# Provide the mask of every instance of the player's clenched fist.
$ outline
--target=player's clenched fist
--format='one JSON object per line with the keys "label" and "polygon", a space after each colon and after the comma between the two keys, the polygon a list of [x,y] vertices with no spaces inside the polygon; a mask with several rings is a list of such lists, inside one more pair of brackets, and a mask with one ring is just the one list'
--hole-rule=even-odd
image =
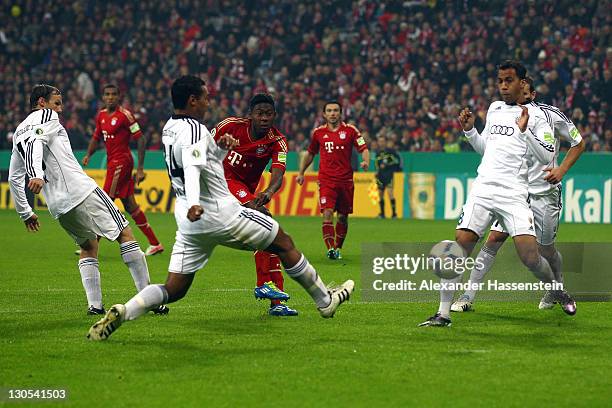
{"label": "player's clenched fist", "polygon": [[238,142],[231,134],[227,133],[218,138],[217,143],[218,146],[225,150],[230,150],[234,148],[237,144]]}
{"label": "player's clenched fist", "polygon": [[32,232],[36,232],[39,231],[40,225],[38,220],[38,216],[36,214],[32,214],[28,219],[24,221],[27,230]]}
{"label": "player's clenched fist", "polygon": [[42,188],[44,185],[44,180],[43,180],[39,178],[33,178],[29,180],[28,187],[34,194],[38,194],[41,192]]}
{"label": "player's clenched fist", "polygon": [[299,174],[296,178],[296,180],[297,184],[301,186],[302,184],[303,186],[304,180],[304,176],[303,174]]}
{"label": "player's clenched fist", "polygon": [[522,110],[521,115],[517,120],[517,124],[521,132],[523,133],[526,131],[528,123],[529,117],[528,109],[524,106],[522,105],[518,105],[520,106]]}
{"label": "player's clenched fist", "polygon": [[475,118],[471,111],[467,107],[460,111],[458,118],[461,125],[464,131],[468,131],[472,129],[474,125]]}
{"label": "player's clenched fist", "polygon": [[194,222],[200,219],[202,214],[203,214],[203,208],[199,205],[194,205],[188,210],[187,217],[191,222]]}

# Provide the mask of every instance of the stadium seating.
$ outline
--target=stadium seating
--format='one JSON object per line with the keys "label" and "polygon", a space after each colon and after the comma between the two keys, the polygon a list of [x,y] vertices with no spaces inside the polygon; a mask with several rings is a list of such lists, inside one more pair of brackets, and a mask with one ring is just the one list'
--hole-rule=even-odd
{"label": "stadium seating", "polygon": [[170,111],[169,83],[181,73],[197,73],[207,80],[212,96],[207,124],[212,125],[228,115],[245,115],[248,99],[256,90],[274,93],[278,103],[277,125],[288,135],[291,150],[304,150],[312,128],[321,122],[319,111],[323,101],[335,97],[343,103],[345,116],[363,131],[375,151],[381,139],[392,138],[399,150],[452,152],[467,148],[455,117],[460,106],[470,105],[482,121],[488,104],[496,98],[495,64],[505,58],[523,60],[536,82],[540,100],[563,109],[577,123],[590,151],[612,151],[610,64],[612,60],[609,2],[590,1],[389,1],[385,2],[336,0],[314,1],[269,0],[265,2],[247,2],[223,0],[164,2],[144,0],[137,2],[60,0],[46,3],[42,11],[37,2],[3,2],[0,18],[0,149],[10,148],[11,132],[28,111],[28,94],[33,83],[48,82],[63,90],[65,103],[64,121],[75,149],[84,148],[91,134],[102,85],[107,82],[117,82],[125,96],[124,103],[134,111],[149,138],[150,149],[159,149],[160,130]]}

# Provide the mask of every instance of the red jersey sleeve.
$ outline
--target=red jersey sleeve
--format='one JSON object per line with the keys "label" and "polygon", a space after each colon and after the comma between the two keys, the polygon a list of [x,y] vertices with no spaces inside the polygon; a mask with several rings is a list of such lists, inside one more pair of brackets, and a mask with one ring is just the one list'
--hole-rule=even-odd
{"label": "red jersey sleeve", "polygon": [[99,112],[96,116],[96,121],[95,119],[96,126],[94,132],[92,136],[96,141],[99,141],[102,136],[102,132],[100,124],[100,120],[101,112]]}
{"label": "red jersey sleeve", "polygon": [[[218,139],[224,134],[228,133],[232,134],[233,121],[231,121],[232,117],[230,117],[218,123],[213,130],[212,135],[215,142],[218,142]],[[232,136],[237,137],[235,134]]]}
{"label": "red jersey sleeve", "polygon": [[120,110],[124,115],[126,119],[126,126],[130,132],[131,139],[135,140],[141,137],[142,133],[139,125],[132,113],[126,109],[121,107]]}
{"label": "red jersey sleeve", "polygon": [[317,155],[319,153],[320,145],[318,139],[316,130],[312,132],[311,141],[311,142],[307,150],[313,155]]}
{"label": "red jersey sleeve", "polygon": [[279,168],[284,172],[286,169],[286,164],[287,154],[288,148],[286,139],[283,135],[276,140],[273,146],[274,150],[273,149],[272,162],[271,169],[275,168]]}
{"label": "red jersey sleeve", "polygon": [[349,124],[348,127],[353,130],[353,144],[355,147],[360,153],[367,149],[367,145],[363,137],[358,129],[354,126]]}

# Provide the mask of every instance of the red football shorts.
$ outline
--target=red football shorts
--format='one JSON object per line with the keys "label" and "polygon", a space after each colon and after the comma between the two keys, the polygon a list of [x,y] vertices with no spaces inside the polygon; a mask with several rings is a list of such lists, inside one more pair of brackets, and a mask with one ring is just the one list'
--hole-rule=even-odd
{"label": "red football shorts", "polygon": [[133,164],[127,163],[108,163],[105,181],[103,189],[112,199],[119,198],[126,198],[134,194],[134,179],[132,175],[133,168]]}
{"label": "red football shorts", "polygon": [[336,211],[341,214],[353,214],[354,184],[337,184],[321,183],[319,186],[319,197],[321,213],[325,209],[331,209]]}
{"label": "red football shorts", "polygon": [[228,187],[230,191],[239,201],[243,205],[255,199],[257,197],[252,193],[251,193],[247,186],[240,181],[232,180],[227,180]]}

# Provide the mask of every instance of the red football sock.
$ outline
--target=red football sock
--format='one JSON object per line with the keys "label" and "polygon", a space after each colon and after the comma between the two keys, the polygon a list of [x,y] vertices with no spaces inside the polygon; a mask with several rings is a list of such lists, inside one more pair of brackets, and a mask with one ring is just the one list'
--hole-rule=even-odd
{"label": "red football sock", "polygon": [[335,229],[336,241],[336,248],[340,249],[343,245],[343,243],[347,234],[348,226],[348,224],[344,224],[337,221]]}
{"label": "red football sock", "polygon": [[334,248],[335,231],[334,229],[333,222],[329,221],[330,222],[324,221],[323,222],[322,226],[323,238],[324,242],[328,250]]}
{"label": "red football sock", "polygon": [[143,233],[147,238],[150,244],[154,246],[159,245],[159,242],[155,234],[150,226],[146,217],[139,207],[130,214],[133,219],[138,227]]}
{"label": "red football sock", "polygon": [[260,286],[267,282],[272,280],[270,272],[270,260],[269,253],[262,251],[255,251],[254,255],[255,259],[256,270],[257,278],[257,286]]}
{"label": "red football sock", "polygon": [[[266,253],[269,254],[269,271],[271,278],[274,283],[280,290],[284,290],[284,278],[282,272],[280,259],[277,254]],[[280,304],[280,300],[272,300],[271,302],[273,305]]]}

